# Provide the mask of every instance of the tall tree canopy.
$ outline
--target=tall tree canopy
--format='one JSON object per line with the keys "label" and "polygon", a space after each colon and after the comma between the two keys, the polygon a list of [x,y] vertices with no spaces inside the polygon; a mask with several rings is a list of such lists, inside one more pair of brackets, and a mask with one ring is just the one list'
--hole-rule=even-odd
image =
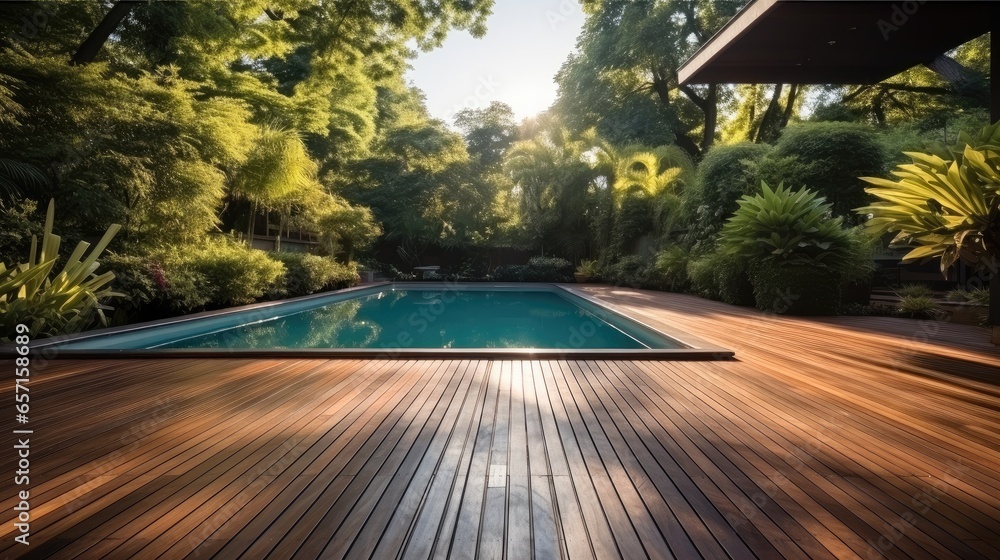
{"label": "tall tree canopy", "polygon": [[747,0],[583,0],[587,18],[578,45],[579,52],[565,63],[557,78],[561,94],[556,108],[568,118],[568,124],[578,132],[596,125],[599,133],[620,144],[635,142],[651,145],[659,145],[674,142],[694,156],[699,155],[714,143],[719,116],[720,86],[691,86],[678,84],[677,68],[732,17]]}

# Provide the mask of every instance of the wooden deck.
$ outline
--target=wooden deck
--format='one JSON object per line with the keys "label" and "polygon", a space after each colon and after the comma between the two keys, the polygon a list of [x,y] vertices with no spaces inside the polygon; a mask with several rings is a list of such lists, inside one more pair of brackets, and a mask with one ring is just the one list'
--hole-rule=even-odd
{"label": "wooden deck", "polygon": [[[1000,558],[1000,355],[979,328],[916,321],[869,318],[802,319],[773,317],[687,296],[594,286],[587,291],[651,323],[668,323],[736,351],[737,360],[728,362],[550,361],[154,360],[49,362],[31,380],[31,546],[15,544],[12,429],[3,434],[0,557],[69,558],[626,558]],[[2,378],[3,409],[14,415],[10,369]]]}

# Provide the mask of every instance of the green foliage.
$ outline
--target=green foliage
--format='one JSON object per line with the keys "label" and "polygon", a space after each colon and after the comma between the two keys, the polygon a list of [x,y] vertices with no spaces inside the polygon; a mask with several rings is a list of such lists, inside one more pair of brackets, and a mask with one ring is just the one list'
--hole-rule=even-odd
{"label": "green foliage", "polygon": [[774,192],[763,182],[762,193],[752,196],[746,195],[739,201],[739,208],[723,228],[720,239],[723,251],[746,264],[759,309],[781,313],[808,314],[832,313],[840,303],[840,284],[860,279],[866,269],[863,263],[871,259],[860,245],[864,238],[842,226],[843,218],[830,218],[830,206],[814,192],[804,189],[797,191],[786,190],[781,184]]}
{"label": "green foliage", "polygon": [[573,139],[567,131],[556,124],[551,123],[532,138],[515,143],[508,152],[503,166],[510,175],[517,190],[515,195],[520,225],[529,246],[575,258],[585,255],[592,238],[589,217],[592,200],[591,181],[593,173],[590,167],[582,158],[586,146],[584,142]]}
{"label": "green foliage", "polygon": [[[878,175],[884,166],[882,149],[875,134],[868,126],[851,123],[824,122],[799,124],[786,129],[775,146],[773,157],[778,158],[793,157],[805,168],[801,178],[788,175],[780,175],[785,182],[795,187],[807,185],[826,198],[831,203],[834,214],[840,216],[853,215],[851,211],[867,202],[864,186],[857,177]],[[767,180],[774,177],[762,177]]]}
{"label": "green foliage", "polygon": [[747,260],[721,251],[709,262],[714,266],[714,274],[715,288],[721,300],[732,305],[749,306],[755,304],[754,286],[751,281]]}
{"label": "green foliage", "polygon": [[717,145],[708,152],[698,166],[696,187],[690,191],[685,198],[685,205],[689,218],[689,238],[693,241],[707,241],[718,232],[727,218],[738,208],[737,200],[742,196],[758,192],[760,183],[757,168],[759,164],[773,149],[767,145],[742,143],[731,145]]}
{"label": "green foliage", "polygon": [[494,101],[487,107],[480,109],[469,108],[459,111],[455,117],[455,125],[463,131],[468,147],[469,152],[482,166],[494,166],[501,162],[506,151],[517,138],[518,131],[514,116],[513,109],[505,103]]}
{"label": "green foliage", "polygon": [[975,288],[971,290],[959,289],[948,291],[944,299],[951,302],[964,303],[979,306],[989,306],[990,294],[988,289],[984,288]]}
{"label": "green foliage", "polygon": [[715,277],[715,273],[717,266],[716,262],[718,253],[710,253],[705,255],[695,256],[693,255],[689,257],[687,269],[687,274],[690,284],[692,292],[711,299],[719,299],[719,294]]}
{"label": "green foliage", "polygon": [[619,286],[627,286],[635,288],[641,288],[650,284],[651,276],[655,272],[648,259],[635,255],[631,255],[622,258],[613,264],[604,267],[600,275],[603,281]]}
{"label": "green foliage", "polygon": [[37,205],[34,201],[26,199],[15,202],[6,203],[0,198],[0,262],[13,262],[28,250],[31,238],[41,234],[42,230],[35,218],[37,210]]}
{"label": "green foliage", "polygon": [[920,284],[905,284],[893,290],[900,298],[908,297],[929,297],[932,295],[932,291],[927,286]]}
{"label": "green foliage", "polygon": [[656,256],[654,281],[658,287],[674,292],[686,291],[690,286],[688,275],[688,268],[690,261],[690,254],[682,246],[672,245],[660,251]]}
{"label": "green foliage", "polygon": [[960,258],[976,265],[983,259],[1000,255],[1000,171],[1000,123],[984,128],[976,137],[964,133],[956,146],[936,145],[927,152],[912,152],[907,154],[913,162],[908,165],[901,165],[892,173],[896,180],[867,177],[862,179],[874,186],[865,190],[880,200],[856,211],[871,216],[867,223],[869,233],[878,235],[889,231],[897,233],[890,246],[912,248],[903,261],[940,258],[943,273]]}
{"label": "green foliage", "polygon": [[597,260],[582,260],[575,270],[575,274],[580,274],[589,277],[595,277],[599,272],[599,264]]}
{"label": "green foliage", "polygon": [[824,315],[835,314],[841,303],[841,282],[837,275],[803,262],[791,263],[770,260],[754,262],[750,267],[750,278],[753,288],[754,300],[758,309],[779,314],[810,315]]}
{"label": "green foliage", "polygon": [[786,190],[782,184],[772,191],[765,182],[761,184],[762,192],[753,196],[745,195],[740,199],[738,209],[722,229],[721,238],[723,248],[731,254],[756,260],[776,260],[782,262],[817,264],[832,267],[835,263],[826,261],[836,259],[838,252],[844,250],[849,240],[849,234],[842,226],[842,217],[830,218],[831,205],[808,188],[797,191]]}
{"label": "green foliage", "polygon": [[677,68],[734,15],[745,1],[719,2],[711,0],[636,2],[620,0],[604,0],[583,2],[587,17],[578,42],[578,52],[566,62],[557,77],[560,94],[554,110],[564,117],[574,134],[596,126],[598,133],[619,144],[638,142],[654,146],[674,141],[693,156],[708,148],[714,139],[714,127],[710,123],[718,113],[718,86],[678,86],[676,76]]}
{"label": "green foliage", "polygon": [[51,336],[83,330],[95,322],[106,324],[105,310],[111,309],[104,304],[109,299],[119,295],[108,287],[114,276],[109,272],[97,274],[100,264],[97,260],[120,229],[117,224],[113,224],[88,254],[90,243],[80,242],[68,257],[60,272],[52,274],[58,258],[61,238],[53,233],[54,201],[49,202],[40,248],[33,235],[28,260],[9,269],[0,262],[0,333],[7,341],[14,335],[16,326],[22,323],[27,324],[32,337]]}
{"label": "green foliage", "polygon": [[940,307],[935,300],[931,297],[923,295],[909,295],[901,297],[901,301],[897,304],[896,311],[901,315],[913,318],[939,318],[942,312]]}
{"label": "green foliage", "polygon": [[181,266],[190,270],[201,281],[197,283],[205,294],[209,306],[214,307],[240,305],[252,303],[274,288],[281,279],[285,271],[283,264],[271,258],[263,251],[248,248],[243,244],[222,236],[212,237],[205,245],[180,253],[176,252],[169,257],[168,263],[165,267],[168,272]]}
{"label": "green foliage", "polygon": [[319,291],[344,288],[357,284],[359,279],[355,266],[339,264],[328,258],[308,254],[283,252],[281,253],[269,253],[270,257],[282,263],[285,268],[285,274],[272,291],[273,295],[283,297],[293,297],[311,294]]}
{"label": "green foliage", "polygon": [[493,271],[492,279],[496,281],[511,282],[573,282],[573,272],[574,268],[571,262],[561,258],[553,257],[532,257],[526,265],[509,265],[498,267]]}
{"label": "green foliage", "polygon": [[235,169],[232,185],[233,195],[270,208],[283,199],[309,188],[313,184],[317,166],[308,153],[304,144],[298,134],[293,130],[268,125],[259,128],[252,141],[252,146],[243,162]]}

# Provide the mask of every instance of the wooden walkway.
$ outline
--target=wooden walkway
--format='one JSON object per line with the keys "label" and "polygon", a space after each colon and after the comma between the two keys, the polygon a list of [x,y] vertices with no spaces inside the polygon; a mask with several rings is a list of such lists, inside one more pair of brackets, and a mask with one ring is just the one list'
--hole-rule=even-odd
{"label": "wooden walkway", "polygon": [[[213,558],[764,558],[1000,558],[1000,355],[978,328],[915,321],[870,318],[782,319],[687,296],[594,286],[587,291],[651,323],[669,323],[737,352],[730,362],[226,360],[54,361],[36,370],[31,385],[30,547],[14,543],[14,438],[4,429],[1,459],[0,557],[80,559]],[[14,416],[10,369],[0,385],[4,410]]]}

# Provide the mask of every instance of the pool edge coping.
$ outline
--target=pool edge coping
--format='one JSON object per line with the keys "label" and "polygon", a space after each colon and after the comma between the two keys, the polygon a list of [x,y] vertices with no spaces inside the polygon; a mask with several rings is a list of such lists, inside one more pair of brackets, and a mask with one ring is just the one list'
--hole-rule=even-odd
{"label": "pool edge coping", "polygon": [[[43,359],[167,359],[268,358],[423,359],[555,359],[566,360],[579,359],[729,360],[735,357],[735,352],[710,343],[690,333],[650,325],[634,317],[627,311],[566,284],[546,282],[405,282],[382,281],[336,290],[281,300],[262,302],[121,326],[104,328],[32,341],[30,345],[33,354],[42,354]],[[287,349],[166,349],[127,349],[60,350],[60,345],[71,341],[120,334],[203,319],[270,308],[291,302],[299,302],[390,286],[395,288],[432,287],[437,285],[452,289],[456,286],[514,289],[544,286],[554,291],[563,291],[634,323],[661,336],[677,341],[687,348],[657,349],[544,349],[522,348],[345,348],[337,349],[315,348]],[[13,344],[0,345],[0,356],[17,356]]]}

